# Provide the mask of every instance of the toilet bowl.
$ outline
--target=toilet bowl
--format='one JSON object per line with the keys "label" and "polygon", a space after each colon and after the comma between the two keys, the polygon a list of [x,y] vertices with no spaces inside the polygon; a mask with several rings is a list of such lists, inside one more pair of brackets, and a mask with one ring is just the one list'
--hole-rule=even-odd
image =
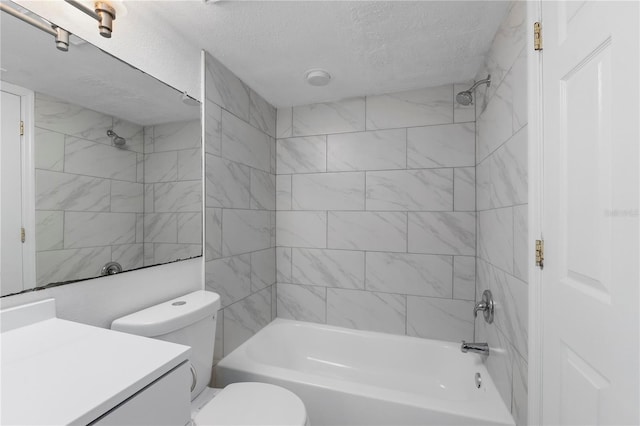
{"label": "toilet bowl", "polygon": [[192,352],[190,359],[193,382],[191,389],[192,411],[192,426],[266,425],[309,426],[306,409],[301,399],[292,392],[281,387],[269,384],[252,382],[231,384],[219,391],[207,387],[211,375],[217,316],[221,298],[216,293],[205,291],[197,291],[177,298],[131,314],[113,321],[112,330],[154,338],[170,342],[191,346]]}

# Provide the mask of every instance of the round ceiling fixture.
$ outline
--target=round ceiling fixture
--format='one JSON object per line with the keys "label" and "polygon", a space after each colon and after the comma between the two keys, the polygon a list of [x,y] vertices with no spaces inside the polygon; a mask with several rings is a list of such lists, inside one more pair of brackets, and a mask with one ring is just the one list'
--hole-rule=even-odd
{"label": "round ceiling fixture", "polygon": [[309,84],[313,86],[323,86],[327,85],[330,81],[332,77],[330,73],[325,70],[321,69],[311,69],[306,72],[306,79]]}

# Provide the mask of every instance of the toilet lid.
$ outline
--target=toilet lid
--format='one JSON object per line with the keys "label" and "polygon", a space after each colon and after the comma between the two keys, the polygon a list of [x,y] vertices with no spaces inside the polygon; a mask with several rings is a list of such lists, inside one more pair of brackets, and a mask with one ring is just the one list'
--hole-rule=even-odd
{"label": "toilet lid", "polygon": [[205,405],[195,417],[194,421],[197,426],[259,425],[301,426],[305,425],[307,418],[306,409],[301,399],[293,393],[281,387],[269,384],[252,382],[230,384],[217,394],[209,403]]}

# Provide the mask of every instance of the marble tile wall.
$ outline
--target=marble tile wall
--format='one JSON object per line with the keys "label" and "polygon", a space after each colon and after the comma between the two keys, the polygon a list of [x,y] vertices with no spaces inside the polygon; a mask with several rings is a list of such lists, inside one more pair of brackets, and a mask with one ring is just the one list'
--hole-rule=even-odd
{"label": "marble tile wall", "polygon": [[205,64],[205,288],[221,295],[222,307],[218,314],[215,350],[215,361],[229,353],[270,322],[275,316],[276,251],[275,246],[276,195],[275,152],[276,109],[245,84],[216,59],[207,54]]}
{"label": "marble tile wall", "polygon": [[527,423],[527,368],[528,310],[527,257],[529,240],[527,233],[527,181],[527,84],[525,28],[526,2],[514,2],[495,37],[484,68],[476,75],[478,79],[486,77],[487,72],[492,75],[491,87],[477,90],[476,123],[477,261],[476,272],[476,293],[478,297],[486,288],[492,291],[496,305],[494,324],[486,324],[480,317],[475,323],[476,340],[489,343],[492,353],[487,359],[487,365],[505,403],[510,408],[518,426]]}
{"label": "marble tile wall", "polygon": [[[113,260],[121,263],[127,269],[140,267],[144,265],[143,223],[144,191],[143,185],[144,135],[142,126],[97,112],[36,92],[35,103],[36,250],[37,285],[97,276],[105,263]],[[124,149],[116,148],[105,134],[109,128],[126,138],[128,143]]]}
{"label": "marble tile wall", "polygon": [[144,266],[202,255],[202,170],[201,125],[199,120],[181,122],[165,123],[144,127],[143,187],[145,203],[142,228],[144,248],[144,257],[143,262]]}
{"label": "marble tile wall", "polygon": [[472,310],[475,296],[476,219],[475,206],[475,107],[454,108],[454,84],[440,87],[279,109],[277,114],[276,177],[276,205],[277,313],[279,317],[399,334],[456,341],[473,338],[474,331]]}
{"label": "marble tile wall", "polygon": [[[201,129],[199,121],[163,124],[144,128],[132,123],[37,93],[35,105],[36,231],[37,285],[96,276],[107,261],[118,261],[126,270],[200,255],[202,250]],[[110,128],[127,140],[124,148],[115,147],[106,133]]]}

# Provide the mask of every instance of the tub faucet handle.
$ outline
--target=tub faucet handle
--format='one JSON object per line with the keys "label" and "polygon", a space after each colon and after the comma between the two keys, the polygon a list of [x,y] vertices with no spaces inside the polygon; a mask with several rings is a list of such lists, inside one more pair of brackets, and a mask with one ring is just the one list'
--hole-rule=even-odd
{"label": "tub faucet handle", "polygon": [[482,295],[482,300],[475,305],[473,312],[475,317],[477,317],[478,311],[483,311],[484,320],[488,323],[492,323],[494,316],[494,302],[490,290],[485,290]]}

